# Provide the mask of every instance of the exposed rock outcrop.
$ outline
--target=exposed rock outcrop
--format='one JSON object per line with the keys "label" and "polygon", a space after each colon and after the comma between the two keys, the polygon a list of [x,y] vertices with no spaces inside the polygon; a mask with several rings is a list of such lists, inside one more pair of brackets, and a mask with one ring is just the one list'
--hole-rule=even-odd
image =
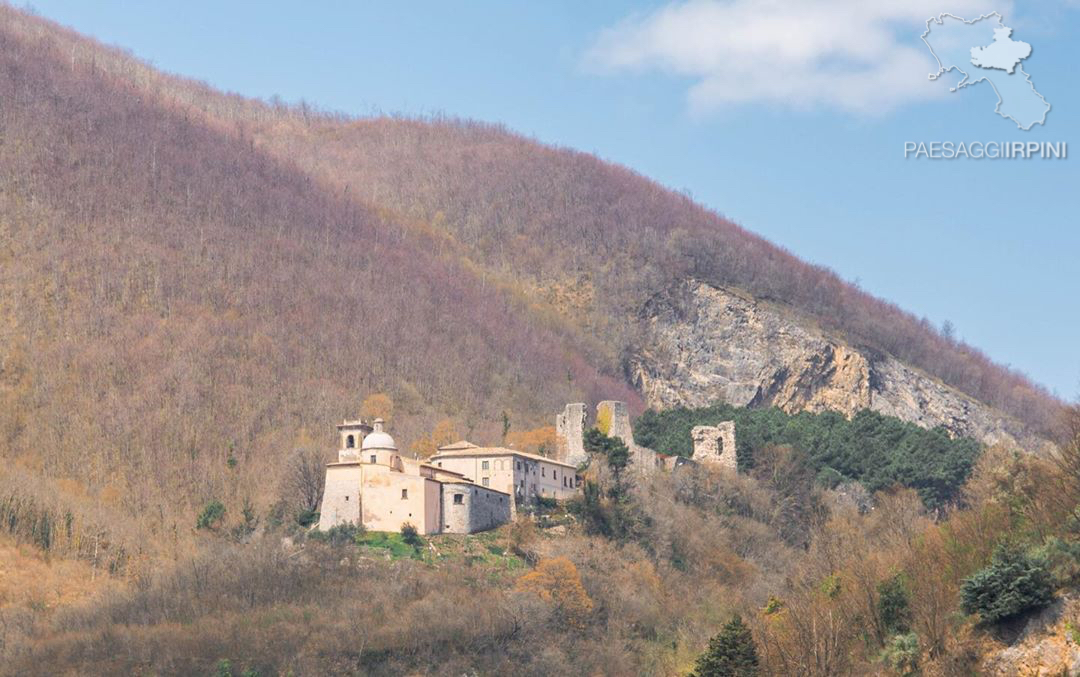
{"label": "exposed rock outcrop", "polygon": [[694,282],[651,301],[645,310],[650,336],[646,347],[629,361],[630,376],[652,407],[705,406],[721,401],[738,406],[776,406],[788,412],[834,410],[849,416],[867,408],[927,427],[943,426],[952,434],[972,437],[986,443],[1018,444],[1033,452],[1045,448],[1048,442],[1027,432],[1021,423],[886,354],[852,345],[831,335],[788,308],[763,302],[736,291]]}
{"label": "exposed rock outcrop", "polygon": [[1020,634],[1010,645],[984,653],[980,673],[997,677],[1010,677],[1014,675],[1080,675],[1080,646],[1077,642],[1076,624],[1080,606],[1075,598],[1065,597],[1029,618]]}

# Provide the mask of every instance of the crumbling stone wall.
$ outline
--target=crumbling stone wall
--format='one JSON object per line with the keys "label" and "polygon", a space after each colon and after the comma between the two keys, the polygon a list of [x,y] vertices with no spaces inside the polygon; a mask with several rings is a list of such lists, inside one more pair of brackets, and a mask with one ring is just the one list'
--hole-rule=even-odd
{"label": "crumbling stone wall", "polygon": [[587,455],[584,449],[583,438],[586,416],[586,405],[582,403],[572,403],[566,405],[563,413],[556,415],[556,460],[576,466],[587,460]]}
{"label": "crumbling stone wall", "polygon": [[737,469],[737,463],[735,439],[735,426],[733,421],[726,421],[714,426],[697,426],[692,429],[691,433],[693,441],[693,460],[702,463],[712,464],[727,467],[733,470]]}
{"label": "crumbling stone wall", "polygon": [[654,450],[639,445],[634,441],[631,423],[626,403],[619,401],[602,401],[597,406],[597,415],[598,427],[606,434],[611,437],[620,439],[629,449],[631,462],[630,469],[642,474],[647,474],[656,470],[658,466],[658,457]]}

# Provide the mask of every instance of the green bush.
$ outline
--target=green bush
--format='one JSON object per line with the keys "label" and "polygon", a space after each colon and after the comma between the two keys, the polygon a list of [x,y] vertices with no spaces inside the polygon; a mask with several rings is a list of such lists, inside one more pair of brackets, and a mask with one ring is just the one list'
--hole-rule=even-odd
{"label": "green bush", "polygon": [[303,527],[309,527],[318,522],[320,515],[319,511],[305,509],[299,512],[296,518],[297,524]]}
{"label": "green bush", "polygon": [[758,674],[758,658],[754,641],[750,630],[737,614],[725,625],[721,631],[711,639],[706,650],[697,660],[691,677],[749,677]]}
{"label": "green bush", "polygon": [[1077,587],[1080,583],[1080,543],[1052,537],[1037,551],[1037,555],[1046,561],[1049,570],[1057,587]]}
{"label": "green bush", "polygon": [[308,534],[308,538],[315,541],[328,543],[330,545],[337,546],[357,543],[360,537],[362,537],[365,531],[363,527],[349,523],[344,523],[330,528],[329,530],[324,531],[316,529]]}
{"label": "green bush", "polygon": [[621,439],[608,436],[596,428],[591,428],[584,433],[583,440],[583,445],[586,452],[604,457],[608,464],[614,471],[619,472],[626,468],[630,461],[629,451],[627,446]]}
{"label": "green bush", "polygon": [[1052,601],[1054,588],[1051,576],[1044,559],[1031,556],[1018,547],[1002,544],[995,551],[990,565],[974,574],[963,582],[961,590],[962,609],[969,614],[978,613],[983,622],[994,623],[1046,605]]}
{"label": "green bush", "polygon": [[424,542],[417,529],[415,526],[409,523],[404,523],[401,528],[401,534],[405,543],[414,547],[414,548],[418,548],[422,546]]}
{"label": "green bush", "polygon": [[881,660],[889,667],[903,677],[919,674],[919,659],[921,654],[918,637],[915,633],[895,635],[886,646],[881,655]]}
{"label": "green bush", "polygon": [[910,612],[909,593],[903,574],[896,575],[879,583],[877,587],[878,595],[877,609],[879,617],[886,634],[890,635],[908,633],[910,629]]}
{"label": "green bush", "polygon": [[223,520],[226,510],[225,506],[219,500],[212,500],[206,504],[197,519],[196,527],[199,529],[213,529]]}

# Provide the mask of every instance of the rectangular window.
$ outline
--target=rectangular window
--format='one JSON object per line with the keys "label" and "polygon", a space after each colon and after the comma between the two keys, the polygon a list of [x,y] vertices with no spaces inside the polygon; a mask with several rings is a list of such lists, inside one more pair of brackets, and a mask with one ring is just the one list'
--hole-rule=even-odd
{"label": "rectangular window", "polygon": [[483,477],[482,480],[482,485],[486,487],[489,486],[490,477]]}
{"label": "rectangular window", "polygon": [[521,465],[520,461],[517,461],[516,464],[516,470],[521,470]]}
{"label": "rectangular window", "polygon": [[453,499],[453,503],[456,504],[463,504],[463,494],[454,494]]}
{"label": "rectangular window", "polygon": [[407,499],[408,497],[408,490],[406,489],[402,489],[401,492],[401,498],[403,499]]}
{"label": "rectangular window", "polygon": [[482,461],[482,470],[488,470],[489,468],[489,461],[484,460],[486,461]]}
{"label": "rectangular window", "polygon": [[553,479],[556,480],[558,479],[557,472],[558,471],[553,469]]}
{"label": "rectangular window", "polygon": [[546,477],[546,468],[541,467],[541,475],[544,477]]}
{"label": "rectangular window", "polygon": [[349,499],[349,497],[347,494],[345,497],[345,498],[346,503]]}
{"label": "rectangular window", "polygon": [[375,464],[377,461],[377,456],[373,454],[373,455],[370,456],[370,463]]}

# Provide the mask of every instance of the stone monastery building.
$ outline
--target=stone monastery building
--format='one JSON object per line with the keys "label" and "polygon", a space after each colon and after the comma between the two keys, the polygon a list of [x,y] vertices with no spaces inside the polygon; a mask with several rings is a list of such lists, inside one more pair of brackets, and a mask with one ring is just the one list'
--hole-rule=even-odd
{"label": "stone monastery building", "polygon": [[[501,447],[480,447],[464,440],[441,447],[428,461],[402,456],[393,438],[384,430],[384,420],[376,419],[371,426],[357,419],[337,425],[341,441],[337,462],[328,464],[318,527],[323,531],[349,522],[376,531],[399,532],[404,524],[411,524],[422,534],[471,533],[495,528],[509,521],[520,507],[536,504],[540,499],[566,500],[581,492],[578,469],[590,463],[582,441],[586,423],[586,405],[569,403],[556,418],[557,445],[552,458]],[[673,470],[686,463],[715,465],[736,471],[735,425],[731,421],[693,428],[693,458],[689,459],[659,453],[635,443],[626,403],[606,400],[597,405],[596,423],[603,433],[625,442],[631,455],[631,466],[640,475]]]}
{"label": "stone monastery building", "polygon": [[453,471],[478,480],[482,486],[495,488],[510,494],[515,498],[515,506],[532,502],[539,498],[548,498],[560,500],[570,498],[578,493],[577,472],[576,466],[550,458],[501,447],[480,447],[465,440],[438,448],[438,452],[429,461],[439,468]]}
{"label": "stone monastery building", "polygon": [[319,524],[320,531],[348,523],[361,525],[370,530],[399,532],[405,523],[413,525],[421,534],[456,533],[472,533],[494,528],[510,520],[512,494],[474,482],[463,474],[401,455],[392,437],[384,431],[384,420],[376,419],[371,427],[360,421],[346,421],[337,426],[341,440],[337,462],[328,464]]}

